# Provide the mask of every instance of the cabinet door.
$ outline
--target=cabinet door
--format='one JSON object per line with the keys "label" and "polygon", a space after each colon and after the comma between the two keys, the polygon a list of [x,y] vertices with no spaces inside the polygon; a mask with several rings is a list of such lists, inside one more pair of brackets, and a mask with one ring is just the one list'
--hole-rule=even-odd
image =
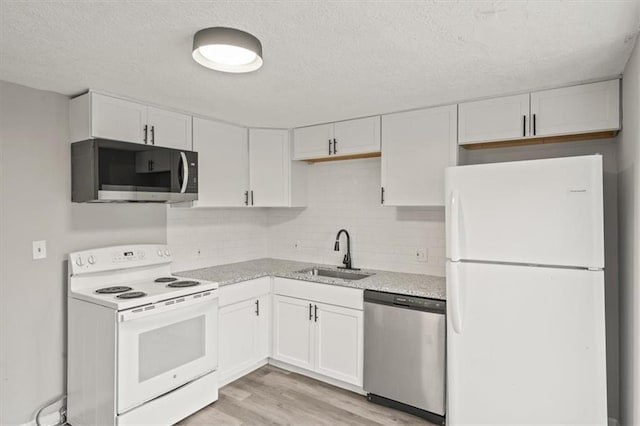
{"label": "cabinet door", "polygon": [[193,117],[193,150],[198,152],[199,170],[199,190],[197,206],[227,206],[232,207],[245,206],[245,193],[249,188],[247,129],[240,127],[214,121]]}
{"label": "cabinet door", "polygon": [[183,150],[192,150],[192,116],[152,107],[148,107],[148,114],[149,136],[151,142],[156,145]]}
{"label": "cabinet door", "polygon": [[459,121],[458,126],[458,141],[459,145],[504,140],[520,139],[529,135],[530,124],[529,119],[529,94],[518,95],[458,104]]}
{"label": "cabinet door", "polygon": [[249,160],[250,182],[250,204],[257,207],[287,206],[289,202],[289,181],[290,165],[288,131],[277,129],[249,129]]}
{"label": "cabinet door", "polygon": [[141,143],[145,143],[145,133],[144,129],[147,121],[147,108],[145,105],[123,100],[99,94],[91,93],[92,136],[96,138],[102,138],[128,142]]}
{"label": "cabinet door", "polygon": [[306,369],[313,369],[313,348],[312,331],[313,321],[311,316],[313,305],[307,301],[284,296],[274,295],[273,300],[273,358]]}
{"label": "cabinet door", "polygon": [[219,362],[220,380],[222,381],[245,369],[250,368],[256,361],[259,338],[258,333],[255,298],[244,301],[220,308],[219,313]]}
{"label": "cabinet door", "polygon": [[[531,93],[532,135],[539,136],[549,136],[595,132],[599,131],[616,130],[620,129],[620,113],[619,80],[615,80]],[[535,130],[532,124],[535,118]]]}
{"label": "cabinet door", "polygon": [[320,158],[328,157],[332,154],[333,124],[318,125],[293,129],[294,147],[294,154],[293,159],[296,160]]}
{"label": "cabinet door", "polygon": [[363,311],[322,304],[314,304],[317,308],[317,318],[314,317],[316,327],[315,334],[315,356],[316,360],[315,367],[315,372],[358,386],[362,386],[363,370]]}
{"label": "cabinet door", "polygon": [[272,337],[271,328],[272,321],[271,310],[271,296],[267,294],[260,297],[254,300],[254,305],[257,301],[256,307],[257,319],[257,343],[255,356],[256,362],[268,358],[271,354],[271,335]]}
{"label": "cabinet door", "polygon": [[427,206],[444,205],[444,169],[455,164],[457,145],[456,138],[457,110],[456,105],[386,115],[382,116],[382,186],[384,190],[384,205],[397,206]]}
{"label": "cabinet door", "polygon": [[339,156],[378,152],[380,152],[380,116],[374,116],[360,119],[336,122],[334,126],[334,136],[335,140],[334,144],[333,155]]}

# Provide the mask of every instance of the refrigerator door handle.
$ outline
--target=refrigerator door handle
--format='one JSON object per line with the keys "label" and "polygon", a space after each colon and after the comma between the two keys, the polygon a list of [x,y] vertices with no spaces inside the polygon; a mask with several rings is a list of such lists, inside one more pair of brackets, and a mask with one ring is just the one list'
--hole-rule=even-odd
{"label": "refrigerator door handle", "polygon": [[451,192],[450,203],[450,227],[449,231],[450,239],[450,260],[455,262],[460,260],[459,249],[459,209],[460,199],[458,190],[454,190]]}
{"label": "refrigerator door handle", "polygon": [[460,291],[461,293],[458,267],[458,263],[447,262],[447,269],[446,273],[447,285],[447,303],[448,315],[451,319],[452,328],[456,334],[460,334],[462,330],[462,315],[460,303],[461,296]]}

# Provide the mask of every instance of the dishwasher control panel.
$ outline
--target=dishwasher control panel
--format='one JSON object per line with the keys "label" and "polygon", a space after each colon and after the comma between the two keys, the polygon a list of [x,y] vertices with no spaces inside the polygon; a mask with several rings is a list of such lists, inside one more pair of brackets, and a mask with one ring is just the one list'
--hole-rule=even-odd
{"label": "dishwasher control panel", "polygon": [[442,300],[425,298],[421,297],[382,292],[370,290],[365,290],[364,295],[364,301],[367,302],[418,310],[435,312],[444,314],[446,310],[446,301]]}

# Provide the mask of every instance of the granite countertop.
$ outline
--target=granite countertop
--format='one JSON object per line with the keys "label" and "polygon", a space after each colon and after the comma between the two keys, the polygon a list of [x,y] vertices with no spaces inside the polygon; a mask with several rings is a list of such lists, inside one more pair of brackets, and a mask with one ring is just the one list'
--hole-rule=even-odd
{"label": "granite countertop", "polygon": [[273,276],[367,290],[372,290],[446,300],[446,289],[444,277],[421,274],[404,273],[366,269],[356,272],[373,275],[363,279],[350,281],[337,278],[332,278],[312,275],[298,271],[315,267],[324,269],[337,270],[336,266],[276,259],[265,258],[256,260],[216,266],[186,271],[177,272],[173,274],[184,277],[218,282],[221,287],[239,282],[266,276]]}

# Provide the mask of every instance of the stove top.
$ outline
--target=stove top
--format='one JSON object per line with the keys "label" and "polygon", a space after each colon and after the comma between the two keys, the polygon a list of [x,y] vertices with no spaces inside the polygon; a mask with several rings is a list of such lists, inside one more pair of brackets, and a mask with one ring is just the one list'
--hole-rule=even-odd
{"label": "stove top", "polygon": [[161,283],[166,283],[176,281],[179,279],[175,277],[161,277],[156,279],[155,278],[154,282]]}
{"label": "stove top", "polygon": [[71,292],[73,297],[102,305],[120,311],[184,296],[190,294],[204,292],[218,288],[218,284],[213,282],[188,279],[167,275],[152,277],[142,280],[120,282],[116,285],[108,286],[108,282],[93,288],[84,288]]}
{"label": "stove top", "polygon": [[132,290],[132,288],[127,286],[110,286],[112,287],[108,287],[97,289],[94,293],[101,294],[114,294],[126,292]]}
{"label": "stove top", "polygon": [[146,296],[146,293],[138,291],[134,291],[130,292],[124,293],[116,295],[116,298],[121,299],[133,299],[142,297]]}
{"label": "stove top", "polygon": [[167,286],[173,288],[178,288],[191,287],[195,286],[200,285],[200,283],[196,281],[190,280],[186,280],[182,281],[177,281],[169,283]]}

